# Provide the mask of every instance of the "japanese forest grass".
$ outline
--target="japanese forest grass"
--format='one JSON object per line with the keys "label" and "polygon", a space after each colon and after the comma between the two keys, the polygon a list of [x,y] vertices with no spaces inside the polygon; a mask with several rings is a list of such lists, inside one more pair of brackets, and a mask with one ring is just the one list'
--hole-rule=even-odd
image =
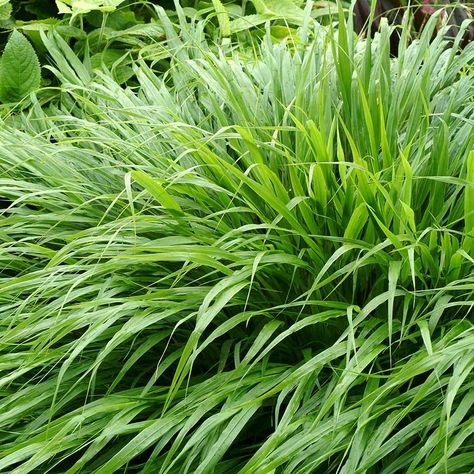
{"label": "japanese forest grass", "polygon": [[46,39],[55,72],[62,83],[60,100],[17,116],[16,129],[5,120],[0,129],[0,159],[2,200],[1,232],[0,471],[12,473],[326,473],[465,473],[473,469],[474,335],[472,316],[474,281],[474,194],[473,75],[474,43],[461,51],[447,48],[440,35],[428,46],[436,17],[410,46],[403,35],[397,59],[390,58],[387,27],[371,42],[357,41],[342,23],[338,31],[300,29],[300,45],[272,44],[267,36],[254,54],[211,50],[202,39],[202,24],[182,25],[178,35],[167,25],[167,48],[173,50],[173,62],[165,76],[154,75],[150,62],[136,63],[137,88],[121,88],[106,71],[91,74],[58,37]]}

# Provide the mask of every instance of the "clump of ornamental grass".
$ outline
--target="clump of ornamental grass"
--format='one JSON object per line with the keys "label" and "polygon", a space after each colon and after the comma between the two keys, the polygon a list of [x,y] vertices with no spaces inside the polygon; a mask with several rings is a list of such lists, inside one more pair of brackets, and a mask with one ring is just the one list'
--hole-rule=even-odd
{"label": "clump of ornamental grass", "polygon": [[474,46],[446,48],[442,32],[430,43],[437,19],[432,18],[419,39],[409,44],[403,29],[397,58],[390,59],[390,30],[385,24],[373,40],[358,41],[342,20],[337,29],[301,27],[299,44],[272,43],[268,34],[251,55],[234,44],[220,51],[205,44],[202,24],[182,25],[176,30],[161,13],[173,59],[167,74],[157,76],[151,59],[136,62],[137,87],[118,86],[106,71],[90,74],[59,37],[44,37],[53,60],[51,67],[62,83],[60,98],[17,117],[13,128],[6,119],[0,128],[0,180],[4,207],[1,220],[0,472],[15,473],[314,473],[466,473],[474,467],[473,441],[474,366],[472,308],[474,304],[474,101],[473,72]]}

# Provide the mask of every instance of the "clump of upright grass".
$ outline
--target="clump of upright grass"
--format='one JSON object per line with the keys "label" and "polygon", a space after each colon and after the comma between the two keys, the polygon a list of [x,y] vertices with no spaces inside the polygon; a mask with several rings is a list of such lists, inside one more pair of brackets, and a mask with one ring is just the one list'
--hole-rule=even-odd
{"label": "clump of upright grass", "polygon": [[337,33],[319,27],[313,32],[301,28],[301,48],[263,40],[254,58],[214,52],[201,42],[200,27],[181,25],[179,36],[162,14],[174,60],[166,77],[158,77],[147,62],[137,63],[137,89],[119,87],[105,71],[91,77],[60,38],[45,38],[63,84],[60,101],[23,117],[23,131],[0,126],[1,191],[12,204],[2,211],[1,350],[0,471],[9,472],[277,473],[464,472],[472,468],[474,332],[472,323],[473,287],[474,190],[472,44],[462,51],[445,48],[441,35],[428,47],[435,19],[427,26],[420,40],[408,45],[403,35],[397,60],[389,59],[389,31],[385,27],[372,43],[357,43],[341,21]]}

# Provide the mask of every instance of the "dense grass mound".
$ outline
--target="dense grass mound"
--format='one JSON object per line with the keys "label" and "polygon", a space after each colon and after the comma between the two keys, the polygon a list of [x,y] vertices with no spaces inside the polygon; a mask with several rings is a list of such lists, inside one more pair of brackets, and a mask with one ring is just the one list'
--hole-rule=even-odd
{"label": "dense grass mound", "polygon": [[138,88],[121,88],[104,72],[91,75],[59,39],[51,37],[49,45],[62,86],[61,99],[17,117],[6,119],[0,127],[1,188],[4,194],[1,222],[0,471],[12,473],[302,473],[465,473],[473,469],[474,335],[472,316],[474,281],[474,99],[473,76],[474,43],[461,50],[446,48],[441,35],[428,47],[436,19],[432,19],[419,40],[408,45],[403,35],[397,59],[390,59],[388,27],[371,42],[355,42],[342,23],[338,32],[301,29],[299,47],[263,40],[255,57],[243,51],[212,52],[203,41],[202,24],[182,26],[178,37],[167,23],[168,46],[174,56],[169,72],[159,78],[149,63],[137,63]]}

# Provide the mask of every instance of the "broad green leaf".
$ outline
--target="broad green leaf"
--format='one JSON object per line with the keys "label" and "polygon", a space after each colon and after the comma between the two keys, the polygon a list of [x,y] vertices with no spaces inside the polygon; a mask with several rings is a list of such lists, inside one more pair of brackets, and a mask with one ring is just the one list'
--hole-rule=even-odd
{"label": "broad green leaf", "polygon": [[126,65],[120,60],[124,58],[124,50],[114,49],[108,49],[100,53],[93,55],[90,59],[92,69],[100,69],[104,66],[112,71],[114,79],[120,84],[125,82],[132,77],[134,73],[132,67]]}
{"label": "broad green leaf", "polygon": [[291,0],[259,0],[257,1],[253,1],[257,13],[253,15],[249,15],[238,18],[230,22],[230,28],[232,33],[243,31],[262,24],[268,21],[281,19],[291,24],[303,25],[305,17],[304,11]]}
{"label": "broad green leaf", "polygon": [[58,9],[58,12],[62,14],[70,14],[72,13],[72,9],[64,2],[60,0],[56,0],[56,4]]}
{"label": "broad green leaf", "polygon": [[282,18],[286,19],[290,22],[294,21],[298,22],[302,22],[304,18],[304,12],[301,8],[297,6],[295,1],[289,0],[260,0],[258,1],[253,1],[257,13],[270,16],[274,18]]}
{"label": "broad green leaf", "polygon": [[0,68],[0,100],[5,103],[12,102],[17,102],[23,99],[31,92],[39,88],[40,84],[41,74],[40,65],[36,54],[32,46],[22,33],[14,29],[6,45],[1,59]]}
{"label": "broad green leaf", "polygon": [[263,24],[273,18],[268,16],[259,14],[255,14],[253,15],[247,15],[236,19],[230,22],[231,33],[235,33],[247,30],[252,28]]}
{"label": "broad green leaf", "polygon": [[270,31],[273,38],[281,40],[286,38],[290,38],[293,41],[297,42],[299,39],[297,35],[297,29],[295,28],[291,28],[287,26],[279,25],[275,25],[271,27],[270,26]]}
{"label": "broad green leaf", "polygon": [[56,0],[56,4],[58,8],[59,13],[68,14],[72,14],[73,18],[78,15],[86,14],[92,11],[113,12],[124,0]]}
{"label": "broad green leaf", "polygon": [[10,18],[12,11],[12,7],[10,3],[8,2],[4,3],[0,3],[0,20],[7,20]]}
{"label": "broad green leaf", "polygon": [[125,51],[117,49],[108,49],[100,53],[91,56],[91,64],[92,68],[99,68],[104,64],[107,68],[111,68],[114,64],[116,62],[123,58]]}

